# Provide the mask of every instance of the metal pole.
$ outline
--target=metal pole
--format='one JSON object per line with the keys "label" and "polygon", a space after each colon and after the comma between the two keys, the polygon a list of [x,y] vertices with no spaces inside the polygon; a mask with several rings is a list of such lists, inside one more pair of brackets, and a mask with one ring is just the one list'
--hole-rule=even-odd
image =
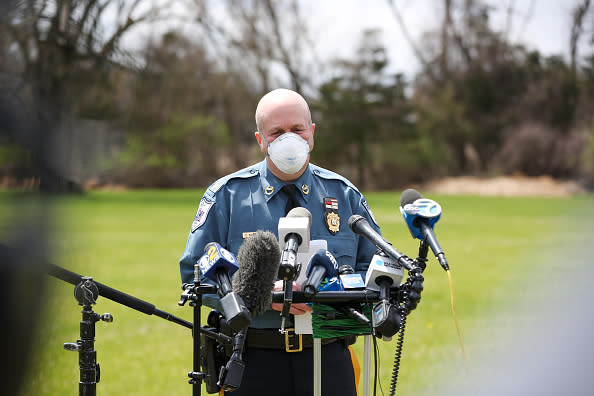
{"label": "metal pole", "polygon": [[371,340],[372,335],[364,335],[364,364],[363,387],[363,396],[370,396],[371,380],[370,381],[371,374],[371,352],[372,338]]}
{"label": "metal pole", "polygon": [[193,317],[194,321],[193,328],[193,371],[187,375],[191,378],[189,382],[193,386],[192,395],[195,396],[201,396],[201,387],[203,378],[203,374],[200,370],[200,339],[201,335],[199,330],[201,325],[201,317],[202,295],[198,293],[195,293],[195,301],[193,301]]}
{"label": "metal pole", "polygon": [[313,382],[314,388],[314,396],[321,396],[321,338],[314,338],[313,341],[314,342],[313,347],[313,360],[314,378]]}

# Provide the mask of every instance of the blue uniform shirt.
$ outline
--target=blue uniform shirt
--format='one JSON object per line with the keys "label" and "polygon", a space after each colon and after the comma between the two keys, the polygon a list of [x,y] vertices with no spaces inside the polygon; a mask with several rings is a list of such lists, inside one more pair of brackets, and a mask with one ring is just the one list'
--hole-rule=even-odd
{"label": "blue uniform shirt", "polygon": [[[236,255],[245,237],[258,230],[270,231],[278,237],[278,223],[280,218],[285,216],[286,194],[279,192],[286,183],[280,180],[267,169],[266,162],[264,161],[217,180],[209,187],[202,198],[188,238],[185,250],[180,261],[181,282],[193,283],[194,265],[204,252],[204,246],[210,242],[217,242]],[[298,199],[301,206],[308,209],[312,215],[310,234],[312,240],[322,239],[327,241],[328,249],[338,261],[338,265],[349,265],[359,272],[365,272],[376,249],[372,243],[352,232],[348,225],[348,220],[352,214],[363,215],[379,233],[379,228],[363,195],[345,178],[335,173],[309,163],[303,175],[290,183],[295,185],[300,193]],[[280,311],[269,310],[263,315],[254,317],[250,326],[261,328],[280,328]],[[336,198],[340,227],[334,235],[328,228],[326,218],[326,198]],[[207,305],[216,309],[221,308],[215,295],[205,295],[203,301]]]}

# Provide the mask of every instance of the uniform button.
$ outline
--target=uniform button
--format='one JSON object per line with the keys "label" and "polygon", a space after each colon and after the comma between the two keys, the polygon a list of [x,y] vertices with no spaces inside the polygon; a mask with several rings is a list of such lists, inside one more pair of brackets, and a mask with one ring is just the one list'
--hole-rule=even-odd
{"label": "uniform button", "polygon": [[256,170],[252,169],[250,171],[251,175],[252,174],[256,173]]}

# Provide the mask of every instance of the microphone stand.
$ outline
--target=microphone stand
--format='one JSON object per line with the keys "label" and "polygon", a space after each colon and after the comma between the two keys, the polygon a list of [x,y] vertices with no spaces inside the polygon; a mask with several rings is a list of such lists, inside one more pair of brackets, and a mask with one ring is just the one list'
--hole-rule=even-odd
{"label": "microphone stand", "polygon": [[201,385],[207,374],[201,371],[200,366],[201,362],[200,339],[200,333],[204,334],[208,337],[215,339],[221,343],[226,344],[230,344],[235,340],[225,335],[211,331],[201,327],[202,294],[215,294],[217,290],[216,286],[208,284],[200,284],[200,270],[198,265],[194,265],[194,284],[182,284],[183,291],[178,305],[183,306],[188,301],[190,301],[189,305],[193,308],[193,329],[198,329],[198,332],[193,331],[193,367],[192,371],[188,373],[189,381],[192,386],[192,396],[201,396]]}
{"label": "microphone stand", "polygon": [[[384,291],[383,294],[387,294],[390,300],[396,301],[401,318],[394,366],[392,378],[391,391],[394,392],[397,378],[407,315],[419,304],[424,279],[422,273],[426,267],[428,248],[428,243],[422,239],[419,249],[419,256],[409,270],[409,276],[406,281],[397,288],[393,288],[388,292]],[[318,291],[313,296],[300,291],[293,292],[292,303],[307,303],[311,302],[324,304],[349,303],[375,303],[387,298],[379,291],[365,289],[354,291]],[[272,292],[272,302],[279,303],[285,300],[284,292]],[[368,395],[370,386],[369,375],[365,375],[364,380],[364,394]],[[365,351],[371,351],[371,337],[365,337]],[[368,373],[370,366],[370,358],[366,355],[365,368]],[[319,388],[314,383],[314,392]]]}
{"label": "microphone stand", "polygon": [[[149,315],[155,315],[183,326],[192,329],[193,324],[157,308],[152,304],[125,293],[98,282],[93,281],[98,291],[98,295],[103,296],[115,302]],[[83,280],[83,276],[53,264],[46,263],[47,273],[56,278],[72,284],[76,286]]]}
{"label": "microphone stand", "polygon": [[97,362],[96,353],[94,349],[95,325],[97,321],[102,320],[109,323],[113,321],[112,315],[108,313],[101,315],[94,313],[92,307],[99,295],[98,287],[91,277],[82,277],[81,282],[76,285],[74,293],[79,305],[83,306],[82,313],[82,320],[80,323],[80,339],[75,343],[64,343],[65,350],[79,353],[79,369],[80,373],[79,382],[79,395],[92,396],[96,396],[96,385],[100,379],[100,367]]}
{"label": "microphone stand", "polygon": [[[311,302],[324,304],[343,303],[353,302],[366,303],[376,302],[380,301],[380,295],[379,291],[371,290],[367,290],[346,291],[319,291],[312,296],[307,295],[302,291],[293,291],[292,296],[292,303],[307,303]],[[282,303],[284,300],[284,292],[280,291],[272,292],[272,303]]]}
{"label": "microphone stand", "polygon": [[43,263],[48,274],[63,281],[75,285],[74,295],[79,305],[83,306],[82,313],[82,319],[80,323],[80,339],[75,343],[64,343],[65,350],[79,353],[79,367],[80,371],[79,386],[79,396],[96,396],[96,385],[100,379],[100,368],[96,357],[97,353],[94,349],[95,333],[95,323],[101,320],[109,323],[113,321],[113,316],[108,313],[101,315],[96,314],[92,309],[92,305],[96,304],[97,299],[101,295],[113,301],[149,315],[153,314],[167,320],[191,329],[195,328],[193,324],[166,312],[158,309],[152,304],[95,281],[90,277],[80,275],[50,263]]}

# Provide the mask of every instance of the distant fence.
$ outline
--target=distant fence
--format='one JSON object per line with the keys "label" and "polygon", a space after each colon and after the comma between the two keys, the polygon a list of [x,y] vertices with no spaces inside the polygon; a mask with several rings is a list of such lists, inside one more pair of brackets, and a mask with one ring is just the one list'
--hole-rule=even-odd
{"label": "distant fence", "polygon": [[49,165],[60,174],[72,181],[82,184],[89,180],[99,178],[101,174],[109,165],[114,156],[120,151],[123,144],[123,131],[115,127],[110,122],[102,121],[65,117],[60,127],[55,130],[49,140],[50,149]]}

